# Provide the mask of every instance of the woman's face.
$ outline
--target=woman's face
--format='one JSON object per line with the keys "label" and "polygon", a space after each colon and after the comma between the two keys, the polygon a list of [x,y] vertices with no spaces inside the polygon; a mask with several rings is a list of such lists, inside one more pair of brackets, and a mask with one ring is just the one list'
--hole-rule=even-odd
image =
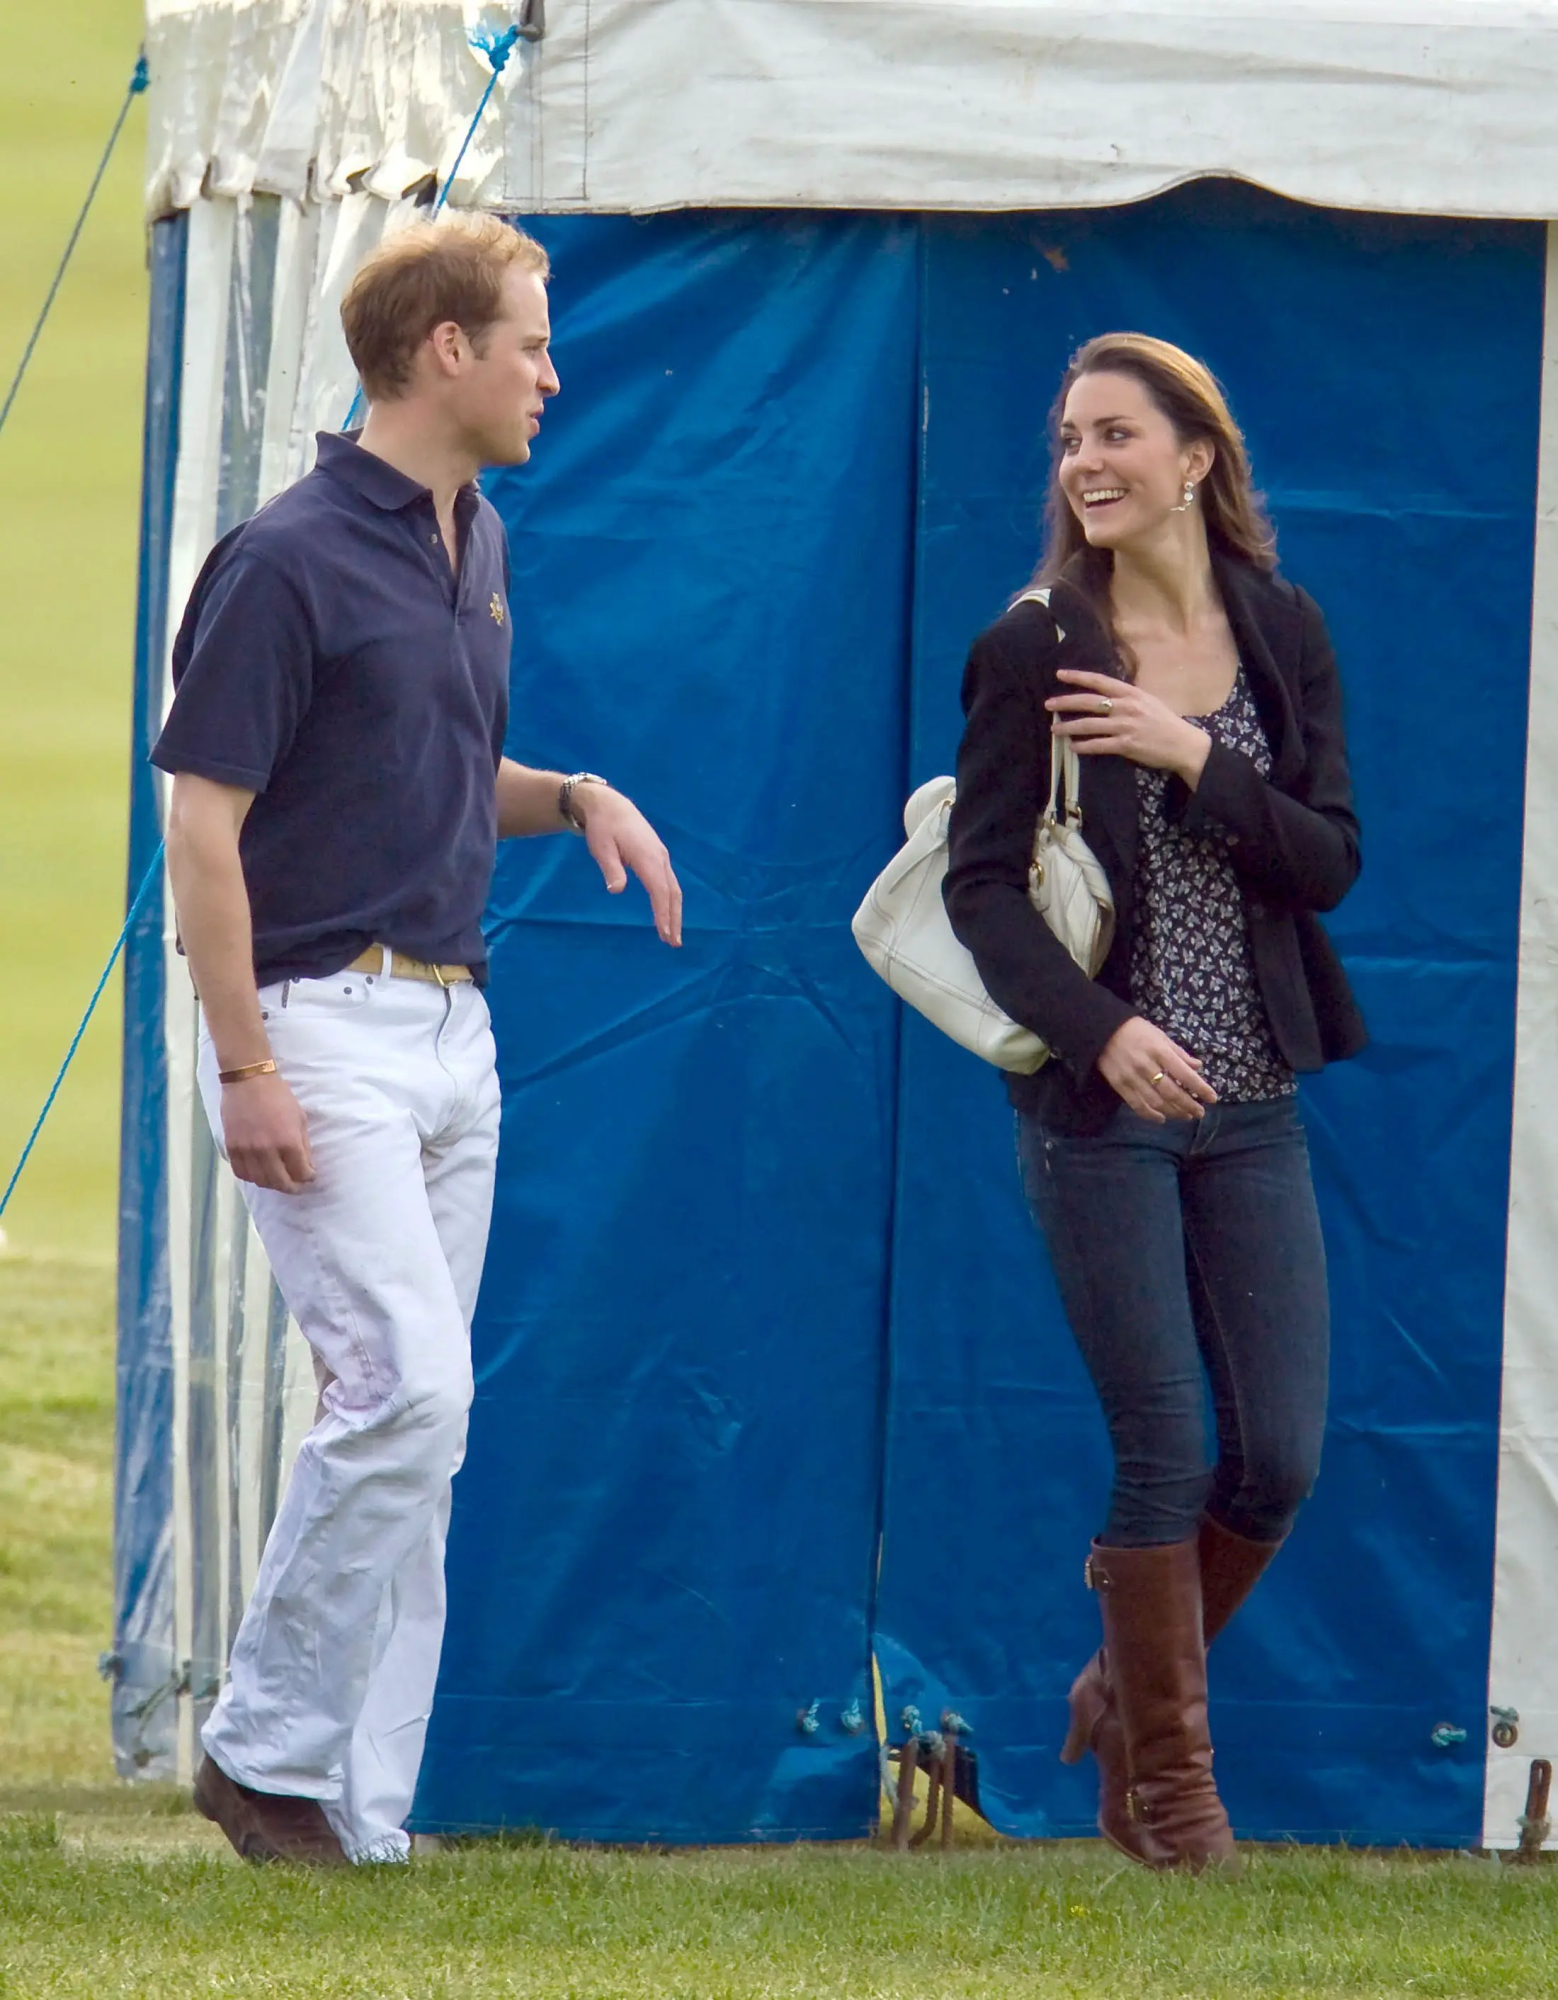
{"label": "woman's face", "polygon": [[1212,463],[1213,448],[1205,441],[1183,446],[1169,420],[1138,379],[1129,374],[1100,372],[1080,376],[1068,393],[1062,417],[1059,481],[1090,545],[1108,550],[1155,538],[1183,502],[1186,479],[1199,485]]}

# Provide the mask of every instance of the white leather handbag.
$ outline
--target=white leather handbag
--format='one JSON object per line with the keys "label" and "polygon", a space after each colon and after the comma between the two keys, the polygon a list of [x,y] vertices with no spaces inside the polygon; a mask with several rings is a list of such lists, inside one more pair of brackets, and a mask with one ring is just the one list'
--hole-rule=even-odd
{"label": "white leather handbag", "polygon": [[[851,923],[854,938],[870,964],[898,995],[959,1044],[1002,1070],[1031,1075],[1047,1061],[1051,1051],[1039,1035],[1013,1021],[987,994],[971,956],[952,931],[942,898],[955,779],[944,775],[918,786],[903,809],[907,842],[874,882]],[[1115,912],[1107,877],[1082,836],[1079,757],[1070,739],[1053,735],[1050,798],[1036,825],[1028,886],[1030,903],[1089,978],[1100,970],[1112,942]],[[1048,605],[1048,589],[1025,592],[1025,598]]]}

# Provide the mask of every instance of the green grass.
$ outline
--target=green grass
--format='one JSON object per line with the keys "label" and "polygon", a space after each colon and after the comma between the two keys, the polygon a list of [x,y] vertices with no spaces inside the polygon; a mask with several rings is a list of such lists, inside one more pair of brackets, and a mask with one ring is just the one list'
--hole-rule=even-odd
{"label": "green grass", "polygon": [[[122,919],[146,289],[140,191],[146,114],[135,106],[20,394],[0,439],[0,965],[5,968],[4,1049],[0,1067],[0,1186],[5,1181]],[[142,31],[137,0],[16,0],[0,8],[0,175],[8,189],[0,270],[0,379],[7,387],[127,85]],[[119,1002],[116,985],[96,1023],[3,1225],[13,1247],[101,1261],[112,1255],[118,1107]]]}
{"label": "green grass", "polygon": [[161,1810],[139,1817],[65,1813],[0,1820],[0,1994],[108,1996],[406,1996],[545,1996],[545,2000],[719,2000],[763,1996],[1144,1996],[1151,2000],[1232,2000],[1232,1996],[1502,1996],[1552,1994],[1553,1873],[1458,1862],[1290,1853],[1254,1856],[1240,1883],[1152,1878],[1086,1846],[909,1857],[860,1848],[628,1856],[539,1845],[473,1847],[414,1863],[412,1869],[316,1878],[253,1870],[224,1857],[200,1823]]}
{"label": "green grass", "polygon": [[99,1785],[111,1778],[106,1692],[94,1664],[111,1639],[111,1472],[113,1429],[112,1278],[105,1268],[9,1258],[0,1262],[0,1786]]}

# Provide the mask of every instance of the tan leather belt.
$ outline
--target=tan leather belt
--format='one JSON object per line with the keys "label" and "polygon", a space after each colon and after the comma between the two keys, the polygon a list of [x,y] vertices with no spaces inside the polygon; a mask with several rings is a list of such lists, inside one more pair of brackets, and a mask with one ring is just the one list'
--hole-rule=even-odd
{"label": "tan leather belt", "polygon": [[[422,962],[398,952],[392,952],[389,969],[392,976],[417,980],[442,986],[471,981],[474,974],[463,964],[436,965]],[[349,965],[345,970],[378,973],[384,970],[384,947],[371,946]]]}

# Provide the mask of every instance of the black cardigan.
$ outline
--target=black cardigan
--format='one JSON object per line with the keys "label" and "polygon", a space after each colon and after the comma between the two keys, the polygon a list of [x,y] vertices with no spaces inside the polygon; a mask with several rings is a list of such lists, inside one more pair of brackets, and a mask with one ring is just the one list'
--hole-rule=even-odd
{"label": "black cardigan", "polygon": [[[1048,798],[1051,750],[1049,697],[1068,688],[1055,677],[1061,667],[1121,675],[1121,666],[1072,566],[1051,591],[1051,611],[1032,601],[1016,605],[974,641],[962,685],[966,727],[959,753],[944,897],[954,931],[971,953],[989,993],[1010,1016],[1048,1040],[1056,1058],[1033,1076],[1007,1075],[1012,1102],[1066,1131],[1096,1131],[1120,1101],[1095,1066],[1114,1030],[1131,1017],[1130,974],[1139,796],[1133,763],[1111,755],[1081,758],[1083,834],[1108,876],[1117,907],[1114,943],[1096,981],[1078,967],[1028,902],[1027,879],[1035,823]],[[1312,598],[1283,580],[1230,560],[1214,557],[1215,575],[1274,762],[1266,780],[1243,755],[1214,743],[1195,792],[1172,776],[1163,809],[1188,823],[1216,822],[1233,835],[1230,854],[1243,894],[1259,988],[1279,1051],[1298,1073],[1356,1054],[1367,1037],[1341,965],[1314,911],[1332,909],[1351,888],[1361,862],[1346,752],[1340,686],[1324,619]]]}

